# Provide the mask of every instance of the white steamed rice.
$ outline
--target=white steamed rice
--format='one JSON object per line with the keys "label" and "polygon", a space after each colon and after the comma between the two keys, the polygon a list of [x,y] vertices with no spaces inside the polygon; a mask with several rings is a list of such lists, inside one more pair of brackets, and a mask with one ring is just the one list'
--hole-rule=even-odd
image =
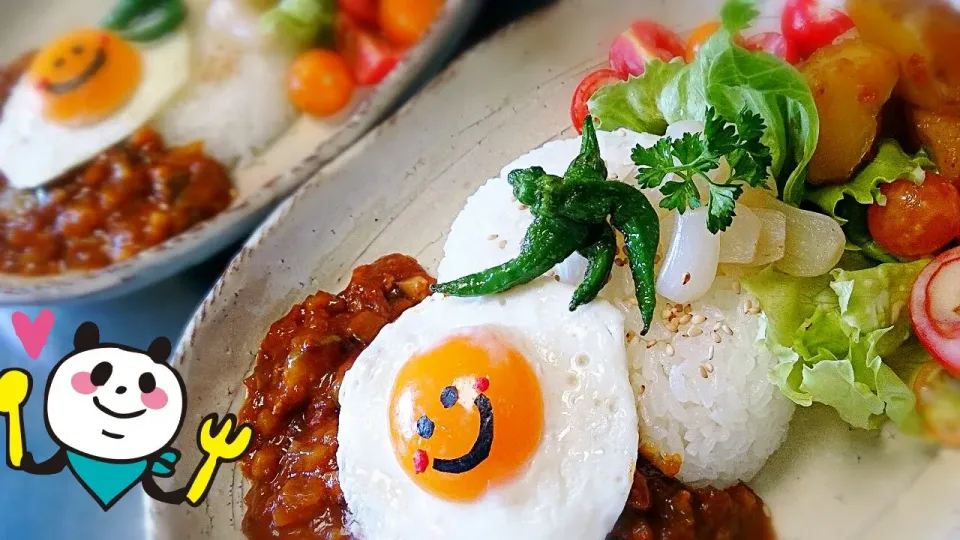
{"label": "white steamed rice", "polygon": [[[191,34],[193,59],[190,82],[172,102],[152,123],[170,144],[184,144],[199,140],[203,141],[206,152],[229,166],[245,161],[264,149],[290,126],[298,114],[287,98],[286,82],[288,70],[296,52],[272,44],[266,40],[255,42],[238,39],[229,33],[212,28],[206,16],[209,0],[190,0],[191,17],[189,28]],[[238,13],[235,17],[243,18],[250,14]],[[244,24],[249,21],[240,21],[236,24]],[[215,0],[215,5],[225,0]]]}

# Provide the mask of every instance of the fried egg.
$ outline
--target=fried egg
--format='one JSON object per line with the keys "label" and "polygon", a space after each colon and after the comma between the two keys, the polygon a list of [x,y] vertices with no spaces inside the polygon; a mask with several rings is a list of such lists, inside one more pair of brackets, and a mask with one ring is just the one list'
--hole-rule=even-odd
{"label": "fried egg", "polygon": [[598,300],[572,314],[566,309],[573,287],[550,280],[540,280],[500,295],[481,298],[430,297],[381,331],[344,377],[339,397],[341,407],[337,457],[340,483],[347,506],[351,533],[366,540],[492,539],[603,539],[611,531],[627,500],[636,464],[638,443],[637,417],[627,372],[622,315],[608,303]]}
{"label": "fried egg", "polygon": [[135,46],[110,31],[87,29],[72,32],[52,41],[37,53],[28,71],[12,90],[0,120],[0,169],[14,188],[23,189],[39,187],[93,158],[103,150],[123,140],[154,117],[187,82],[190,46],[187,34],[182,30],[148,46]]}

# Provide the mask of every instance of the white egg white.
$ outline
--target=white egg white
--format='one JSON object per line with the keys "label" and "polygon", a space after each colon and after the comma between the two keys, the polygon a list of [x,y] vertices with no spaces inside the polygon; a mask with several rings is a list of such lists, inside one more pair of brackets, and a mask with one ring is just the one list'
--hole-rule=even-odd
{"label": "white egg white", "polygon": [[142,76],[137,90],[125,105],[109,117],[94,125],[79,127],[70,127],[48,122],[42,115],[41,97],[24,76],[15,86],[5,107],[0,125],[0,169],[14,188],[27,189],[39,187],[93,158],[102,151],[123,140],[154,117],[189,80],[190,42],[186,31],[182,30],[158,42],[140,47],[142,63]]}
{"label": "white egg white", "polygon": [[[345,376],[340,392],[341,407],[337,457],[340,483],[348,507],[352,533],[367,540],[494,539],[604,539],[614,525],[630,492],[637,456],[638,432],[634,397],[627,375],[622,314],[606,302],[597,301],[571,314],[566,307],[574,288],[548,279],[541,279],[501,295],[474,299],[434,296],[404,314],[394,323],[385,327]],[[390,394],[399,370],[415,353],[429,349],[446,337],[478,327],[496,328],[532,363],[544,396],[544,431],[542,441],[526,468],[513,480],[468,503],[448,502],[421,490],[402,469],[391,445],[389,421]]]}

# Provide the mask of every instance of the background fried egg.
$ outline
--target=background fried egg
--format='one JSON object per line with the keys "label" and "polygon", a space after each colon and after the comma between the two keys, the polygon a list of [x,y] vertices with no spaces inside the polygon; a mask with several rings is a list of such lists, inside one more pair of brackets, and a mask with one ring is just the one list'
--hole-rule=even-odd
{"label": "background fried egg", "polygon": [[[432,296],[385,328],[346,374],[340,392],[340,415],[338,460],[340,484],[346,501],[353,533],[364,539],[517,539],[556,538],[603,539],[613,527],[628,497],[636,463],[638,436],[634,398],[627,376],[622,315],[606,302],[595,302],[572,314],[566,309],[573,287],[543,279],[501,295],[472,299]],[[529,361],[543,397],[542,437],[531,458],[513,476],[468,502],[448,500],[420,487],[397,457],[391,438],[391,390],[409,360],[434,349],[447,337],[477,331],[499,333]],[[490,393],[498,381],[490,377]],[[494,444],[511,444],[495,438]],[[444,428],[438,419],[436,429]]]}
{"label": "background fried egg", "polygon": [[187,82],[189,76],[190,42],[185,31],[181,30],[157,42],[140,47],[142,74],[139,86],[128,102],[106,119],[93,125],[73,127],[50,122],[43,117],[42,97],[26,77],[22,78],[12,91],[0,121],[0,169],[13,187],[20,189],[36,188],[88,161],[105,149],[123,140],[155,116]]}

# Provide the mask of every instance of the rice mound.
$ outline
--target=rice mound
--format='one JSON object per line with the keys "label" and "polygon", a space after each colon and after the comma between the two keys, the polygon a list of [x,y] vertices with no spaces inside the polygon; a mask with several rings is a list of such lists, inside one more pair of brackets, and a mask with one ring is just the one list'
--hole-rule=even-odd
{"label": "rice mound", "polygon": [[[734,278],[719,276],[707,295],[691,305],[691,320],[676,333],[668,329],[661,315],[668,303],[660,297],[655,319],[647,336],[639,336],[642,324],[634,293],[633,281],[628,268],[615,266],[610,281],[600,295],[623,312],[628,341],[627,350],[631,382],[636,396],[642,443],[650,444],[662,455],[676,454],[683,460],[678,478],[690,484],[723,487],[752,478],[784,440],[795,406],[777,388],[767,375],[776,362],[774,356],[756,343],[760,327],[760,315],[744,312],[748,296],[736,292]],[[446,281],[502,263],[518,255],[524,234],[532,221],[531,213],[514,199],[506,175],[513,169],[539,165],[552,174],[561,174],[579,152],[579,138],[551,142],[504,167],[500,176],[487,181],[468,200],[451,227],[438,270],[438,280]],[[636,169],[629,157],[635,144],[647,146],[656,142],[656,137],[622,131],[598,133],[600,148],[612,178],[633,183]],[[587,262],[576,253],[540,280],[552,278],[575,285],[581,282]],[[704,333],[687,337],[694,314],[707,318],[696,326]],[[667,342],[674,348],[673,356],[668,355]],[[702,376],[708,362],[712,371]],[[658,340],[648,349],[648,341]],[[713,359],[708,357],[713,346]]]}
{"label": "rice mound", "polygon": [[[675,332],[669,330],[662,314],[668,303],[661,297],[649,334],[639,337],[642,321],[634,297],[632,278],[626,268],[615,268],[610,282],[601,294],[624,313],[628,339],[627,352],[631,382],[636,396],[641,428],[641,444],[651,444],[663,456],[674,454],[683,458],[678,478],[686,483],[722,487],[752,479],[784,439],[795,407],[770,380],[769,373],[776,361],[774,355],[757,343],[762,318],[744,308],[750,299],[745,293],[737,294],[734,278],[719,276],[706,296],[691,304],[690,321]],[[700,334],[688,335],[690,328],[700,329]],[[707,320],[693,325],[696,315]]]}
{"label": "rice mound", "polygon": [[[296,51],[270,46],[251,47],[249,43],[242,43],[231,36],[206,28],[201,14],[191,20],[192,61],[190,82],[151,123],[170,144],[178,145],[200,140],[204,142],[205,151],[229,167],[244,162],[263,150],[290,126],[297,114],[287,97],[286,83],[288,70]],[[197,8],[205,5],[205,0],[193,0]]]}

